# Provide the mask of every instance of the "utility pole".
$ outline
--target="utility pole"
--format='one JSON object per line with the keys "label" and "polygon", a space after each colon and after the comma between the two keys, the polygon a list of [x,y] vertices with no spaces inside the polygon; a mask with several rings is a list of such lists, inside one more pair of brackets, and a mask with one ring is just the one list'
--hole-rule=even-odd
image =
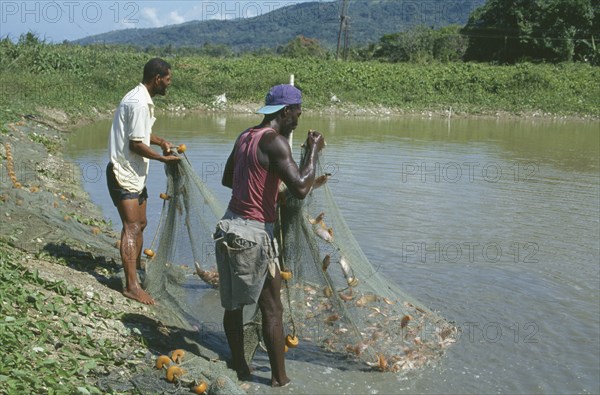
{"label": "utility pole", "polygon": [[340,51],[342,39],[342,34],[344,34],[344,51],[346,53],[349,39],[348,36],[348,23],[347,19],[348,19],[347,15],[348,0],[343,0],[342,10],[340,17],[340,27],[338,35],[336,58],[338,61],[340,58]]}
{"label": "utility pole", "polygon": [[344,61],[347,61],[349,53],[350,43],[350,19],[349,17],[345,18],[347,19],[344,34],[344,46],[343,55]]}

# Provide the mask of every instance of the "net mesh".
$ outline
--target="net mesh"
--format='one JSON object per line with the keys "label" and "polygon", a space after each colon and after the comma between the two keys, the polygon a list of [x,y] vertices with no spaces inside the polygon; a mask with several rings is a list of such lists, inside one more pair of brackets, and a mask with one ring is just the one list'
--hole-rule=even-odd
{"label": "net mesh", "polygon": [[340,355],[358,362],[364,362],[376,369],[388,371],[398,371],[416,368],[430,362],[440,355],[445,347],[455,341],[456,329],[446,321],[406,294],[376,271],[364,254],[345,221],[327,183],[329,177],[320,166],[316,186],[305,200],[297,200],[286,193],[285,203],[281,205],[281,235],[284,241],[283,264],[293,275],[287,283],[284,296],[289,302],[285,320],[290,322],[289,331],[299,333],[301,338],[319,346],[326,353]]}
{"label": "net mesh", "polygon": [[[335,201],[327,181],[329,177],[319,164],[316,185],[305,200],[294,199],[287,191],[282,192],[276,236],[280,238],[282,271],[291,272],[292,276],[284,285],[282,291],[284,317],[289,335],[298,337],[301,343],[295,350],[294,358],[310,361],[319,360],[348,369],[355,363],[357,369],[369,367],[383,371],[399,371],[417,368],[434,360],[442,354],[444,348],[455,341],[456,329],[446,321],[413,299],[383,277],[374,269],[350,231]],[[196,174],[184,154],[179,164],[166,166],[167,184],[163,197],[164,203],[156,236],[152,243],[154,254],[146,266],[145,286],[159,303],[164,315],[198,332],[196,340],[201,346],[200,354],[209,359],[225,359],[229,357],[220,321],[223,313],[217,289],[218,279],[212,234],[225,208]],[[244,309],[246,357],[250,362],[260,342],[260,314],[255,305]]]}

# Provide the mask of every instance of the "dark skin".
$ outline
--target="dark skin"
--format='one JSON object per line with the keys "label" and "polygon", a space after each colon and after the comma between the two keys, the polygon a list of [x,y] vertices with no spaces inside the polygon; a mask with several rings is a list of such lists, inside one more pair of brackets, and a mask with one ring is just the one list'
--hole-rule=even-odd
{"label": "dark skin", "polygon": [[[138,281],[136,269],[140,267],[143,238],[143,232],[147,224],[146,211],[146,200],[140,205],[137,198],[118,201],[117,207],[123,226],[121,237],[120,253],[125,273],[126,283],[123,295],[144,304],[152,305],[156,302],[147,292],[142,289]],[[170,151],[172,144],[162,138],[151,134],[150,144],[162,147],[163,155],[159,154],[149,146],[140,141],[129,141],[129,149],[139,155],[152,160],[157,160],[164,163],[172,163],[178,161],[178,157],[172,155]],[[170,69],[168,74],[162,77],[157,75],[149,81],[142,82],[152,98],[157,95],[164,95],[171,82],[171,74]]]}
{"label": "dark skin", "polygon": [[[324,138],[319,132],[309,132],[304,146],[309,156],[304,168],[300,169],[293,159],[288,140],[291,133],[297,126],[301,112],[301,106],[297,106],[289,106],[280,111],[276,117],[270,120],[266,116],[263,122],[253,128],[263,128],[268,127],[274,129],[274,132],[268,132],[264,135],[259,143],[259,149],[257,153],[260,164],[266,169],[276,173],[295,197],[302,199],[310,192],[315,178],[315,164],[318,152],[324,147]],[[222,185],[233,188],[234,153],[237,146],[237,141],[226,163],[222,180]]]}
{"label": "dark skin", "polygon": [[[304,161],[303,167],[299,168],[293,159],[288,140],[291,133],[297,126],[301,111],[301,105],[289,106],[278,112],[276,116],[266,116],[261,124],[253,128],[271,128],[275,131],[265,133],[258,144],[257,156],[261,165],[269,171],[277,174],[287,187],[291,194],[297,198],[302,199],[309,193],[314,183],[316,163],[318,152],[324,147],[324,138],[319,132],[309,132],[304,147],[307,160]],[[290,382],[285,369],[285,354],[284,350],[285,342],[282,317],[283,309],[280,296],[281,283],[282,279],[278,269],[274,278],[268,275],[258,301],[262,316],[263,337],[268,353],[272,372],[271,383],[273,387],[283,386]],[[250,370],[244,358],[243,341],[243,308],[231,311],[225,311],[223,322],[225,331],[232,354],[232,364],[240,379],[248,379],[250,375]],[[237,140],[225,166],[222,184],[227,187],[233,188],[233,174],[235,166],[235,153],[238,143]]]}

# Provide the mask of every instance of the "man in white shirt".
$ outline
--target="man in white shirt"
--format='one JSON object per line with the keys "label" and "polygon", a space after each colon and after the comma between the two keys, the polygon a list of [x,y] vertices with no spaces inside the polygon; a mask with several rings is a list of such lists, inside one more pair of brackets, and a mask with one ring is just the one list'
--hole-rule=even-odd
{"label": "man in white shirt", "polygon": [[[126,94],[116,110],[109,138],[109,147],[110,161],[106,169],[108,187],[113,202],[117,208],[123,224],[120,247],[120,253],[125,273],[126,283],[123,295],[145,304],[155,304],[153,298],[141,288],[137,276],[137,269],[140,265],[141,254],[143,243],[143,231],[146,226],[146,206],[147,194],[146,183],[150,158],[166,163],[174,163],[180,159],[170,153],[172,145],[164,139],[152,134],[152,127],[155,121],[152,97],[156,95],[165,95],[167,87],[171,84],[171,66],[162,59],[153,58],[144,66],[143,82]],[[151,144],[161,146],[164,156],[150,148]]]}

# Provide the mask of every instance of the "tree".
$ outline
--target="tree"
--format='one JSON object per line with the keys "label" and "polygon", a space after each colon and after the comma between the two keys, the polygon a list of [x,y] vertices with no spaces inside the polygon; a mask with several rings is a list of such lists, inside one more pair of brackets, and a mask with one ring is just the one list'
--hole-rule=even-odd
{"label": "tree", "polygon": [[600,3],[596,0],[488,0],[486,4],[472,13],[466,26],[461,32],[470,39],[465,56],[466,60],[487,61],[494,61],[506,63],[514,63],[522,60],[543,61],[560,61],[583,60],[590,48],[583,40],[591,40],[593,35],[598,37],[598,17],[600,13]]}
{"label": "tree", "polygon": [[200,52],[201,54],[206,55],[212,57],[216,57],[227,58],[233,56],[233,52],[230,47],[224,44],[215,44],[205,43],[202,48]]}
{"label": "tree", "polygon": [[384,60],[391,62],[427,62],[433,60],[444,62],[461,60],[465,52],[467,44],[467,40],[460,34],[460,27],[457,25],[451,25],[438,29],[434,29],[421,25],[413,28],[407,31],[382,36],[378,44],[371,48],[373,58]]}
{"label": "tree", "polygon": [[[595,14],[600,14],[600,6],[598,0],[593,7],[591,0],[572,0],[568,2],[564,1],[554,1],[550,2],[547,11],[544,16],[543,25],[556,35],[556,40],[548,42],[548,48],[555,59],[562,60],[582,60],[588,51],[582,41],[586,39],[590,40],[594,33],[594,20]],[[600,28],[596,23],[595,29]]]}
{"label": "tree", "polygon": [[433,50],[433,58],[441,62],[446,62],[461,61],[465,54],[467,48],[468,42],[467,38],[460,34],[461,26],[457,25],[450,25],[434,31]]}
{"label": "tree", "polygon": [[433,30],[425,26],[421,25],[413,28],[407,31],[382,36],[376,49],[373,54],[374,58],[378,58],[392,62],[427,61],[433,59]]}
{"label": "tree", "polygon": [[293,58],[308,57],[312,57],[323,58],[327,57],[327,50],[322,46],[318,40],[302,36],[298,36],[286,44],[277,48],[277,53],[284,56]]}

